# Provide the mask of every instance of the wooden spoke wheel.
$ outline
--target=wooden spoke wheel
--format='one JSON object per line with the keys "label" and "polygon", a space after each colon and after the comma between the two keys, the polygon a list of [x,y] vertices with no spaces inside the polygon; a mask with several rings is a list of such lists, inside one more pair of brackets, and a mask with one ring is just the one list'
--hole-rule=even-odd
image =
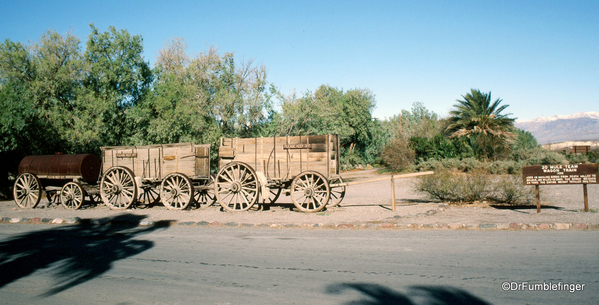
{"label": "wooden spoke wheel", "polygon": [[[330,207],[335,207],[339,205],[344,198],[345,196],[346,190],[346,186],[338,186],[336,187],[331,187],[331,191],[330,198],[329,202],[327,206]],[[339,176],[338,178],[335,178],[329,181],[330,186],[331,185],[336,184],[340,184],[344,183],[343,179]]]}
{"label": "wooden spoke wheel", "polygon": [[164,205],[169,209],[178,210],[182,210],[188,207],[188,206],[194,199],[194,188],[191,179],[185,175],[180,173],[172,173],[165,177],[161,184],[160,193],[160,197]]}
{"label": "wooden spoke wheel", "polygon": [[14,199],[16,203],[20,208],[24,209],[28,209],[35,208],[40,201],[41,197],[42,187],[39,178],[35,174],[31,173],[23,173],[18,176],[15,182],[13,190]]}
{"label": "wooden spoke wheel", "polygon": [[232,211],[244,211],[249,209],[257,202],[259,195],[259,183],[255,172],[248,164],[237,162],[232,162],[225,165],[218,173],[215,180],[215,194],[218,202],[225,210]]}
{"label": "wooden spoke wheel", "polygon": [[137,200],[137,184],[134,178],[133,172],[127,168],[118,166],[117,167],[113,167],[107,170],[102,177],[100,184],[100,194],[103,202],[111,209],[127,209]]}
{"label": "wooden spoke wheel", "polygon": [[70,209],[75,210],[80,208],[84,200],[86,193],[84,189],[78,183],[74,182],[69,182],[63,186],[60,192],[60,202],[66,209]]}
{"label": "wooden spoke wheel", "polygon": [[151,206],[159,202],[160,198],[159,192],[154,187],[154,186],[149,185],[145,185],[141,187],[142,191],[139,195],[137,202],[140,204],[146,205],[147,206]]}
{"label": "wooden spoke wheel", "polygon": [[300,174],[293,179],[291,186],[291,195],[293,203],[300,211],[307,212],[317,212],[324,209],[330,198],[330,188],[327,179],[319,173],[311,171],[307,171]]}
{"label": "wooden spoke wheel", "polygon": [[199,186],[203,188],[195,191],[194,199],[197,205],[207,207],[212,206],[216,201],[216,197],[214,191],[214,181],[212,177],[208,180],[204,180],[199,182]]}
{"label": "wooden spoke wheel", "polygon": [[54,190],[46,190],[45,193],[46,193],[46,197],[48,201],[49,205],[55,204],[59,203],[59,199],[60,200],[58,192]]}
{"label": "wooden spoke wheel", "polygon": [[265,202],[267,204],[274,204],[276,201],[280,196],[282,192],[282,189],[280,188],[269,188],[269,192]]}
{"label": "wooden spoke wheel", "polygon": [[101,196],[99,193],[90,193],[92,194],[88,194],[90,200],[92,204],[96,205],[98,204],[103,204]]}

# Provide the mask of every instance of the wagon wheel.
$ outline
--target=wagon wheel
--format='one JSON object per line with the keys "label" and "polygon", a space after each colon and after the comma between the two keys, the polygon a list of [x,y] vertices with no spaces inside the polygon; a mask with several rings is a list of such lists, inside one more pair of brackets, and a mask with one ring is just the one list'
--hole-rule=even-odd
{"label": "wagon wheel", "polygon": [[161,184],[160,192],[160,196],[164,205],[169,209],[182,210],[186,208],[194,199],[194,190],[191,179],[185,175],[180,173],[173,173],[165,177]]}
{"label": "wagon wheel", "polygon": [[269,192],[265,202],[267,203],[265,204],[274,204],[279,197],[282,192],[282,189],[280,188],[269,188]]}
{"label": "wagon wheel", "polygon": [[46,197],[48,201],[49,205],[51,205],[55,203],[59,203],[59,195],[57,191],[53,190],[46,190],[45,193],[46,193]]}
{"label": "wagon wheel", "polygon": [[204,187],[210,187],[207,189],[196,190],[194,196],[195,201],[199,206],[203,206],[207,207],[211,206],[216,202],[216,198],[214,192],[214,185],[213,187],[214,181],[212,177],[208,180],[199,182],[199,186]]}
{"label": "wagon wheel", "polygon": [[70,209],[75,210],[80,208],[84,200],[86,193],[84,189],[78,183],[74,182],[69,182],[63,186],[60,192],[60,202],[66,209]]}
{"label": "wagon wheel", "polygon": [[219,172],[216,177],[215,184],[215,194],[218,202],[225,210],[232,211],[244,211],[250,209],[255,203],[259,196],[259,183],[255,172],[248,164],[237,162],[232,162],[225,165]]}
{"label": "wagon wheel", "polygon": [[103,203],[102,200],[101,195],[98,193],[93,193],[88,195],[90,196],[89,197],[92,203],[92,204],[97,205]]}
{"label": "wagon wheel", "polygon": [[291,195],[294,205],[300,210],[304,212],[317,212],[323,209],[329,201],[330,195],[330,188],[328,182],[324,176],[316,172],[310,171],[306,171],[295,177],[292,182],[291,187]]}
{"label": "wagon wheel", "polygon": [[35,208],[40,201],[42,188],[39,178],[35,174],[29,173],[23,173],[18,176],[15,182],[13,190],[14,199],[16,203],[20,208],[24,209]]}
{"label": "wagon wheel", "polygon": [[111,209],[127,209],[137,200],[137,184],[134,178],[132,171],[124,167],[116,166],[118,167],[113,167],[107,170],[102,177],[100,185],[100,194],[103,202]]}
{"label": "wagon wheel", "polygon": [[[327,206],[330,207],[335,207],[339,205],[344,198],[346,191],[346,186],[338,186],[336,187],[331,187],[331,197],[329,202]],[[329,181],[329,184],[340,184],[345,183],[340,175],[338,178],[333,179]]]}
{"label": "wagon wheel", "polygon": [[142,191],[139,195],[137,202],[143,204],[147,206],[151,206],[155,204],[160,200],[160,196],[158,191],[152,186],[148,185],[144,185],[146,186],[142,186]]}

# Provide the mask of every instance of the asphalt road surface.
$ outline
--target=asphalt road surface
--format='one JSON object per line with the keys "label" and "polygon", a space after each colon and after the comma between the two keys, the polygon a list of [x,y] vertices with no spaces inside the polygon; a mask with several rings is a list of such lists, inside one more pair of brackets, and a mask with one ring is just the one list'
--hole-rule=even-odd
{"label": "asphalt road surface", "polygon": [[5,304],[402,304],[599,304],[599,245],[596,231],[520,231],[356,230],[176,227],[99,226],[89,222],[73,226],[0,224],[0,303]]}

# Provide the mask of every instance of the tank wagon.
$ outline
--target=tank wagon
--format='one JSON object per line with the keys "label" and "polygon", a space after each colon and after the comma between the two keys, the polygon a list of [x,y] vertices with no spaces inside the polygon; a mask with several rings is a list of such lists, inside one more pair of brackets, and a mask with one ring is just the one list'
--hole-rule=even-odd
{"label": "tank wagon", "polygon": [[42,191],[45,191],[48,198],[51,202],[55,199],[60,201],[66,208],[73,209],[79,208],[87,195],[92,196],[99,194],[99,190],[95,186],[101,170],[101,162],[95,155],[87,154],[65,155],[58,154],[52,155],[27,156],[21,160],[18,170],[19,174],[15,182],[13,190],[14,199],[17,205],[21,208],[32,208],[36,207],[40,200]]}
{"label": "tank wagon", "polygon": [[226,210],[233,211],[242,211],[250,209],[259,200],[264,204],[274,203],[283,192],[291,197],[294,205],[298,210],[305,212],[317,212],[328,206],[336,206],[342,201],[345,195],[346,185],[339,174],[339,139],[337,134],[322,135],[246,138],[221,138],[219,145],[219,171],[214,180],[214,190],[217,202]]}
{"label": "tank wagon", "polygon": [[19,165],[19,175],[15,182],[13,193],[17,205],[22,208],[34,208],[41,200],[41,192],[45,191],[49,199],[55,197],[68,209],[78,209],[86,197],[100,197],[103,203],[112,209],[125,209],[137,202],[151,204],[160,201],[169,209],[185,209],[194,201],[203,204],[212,204],[214,200],[212,181],[210,174],[210,145],[197,145],[190,143],[178,143],[146,146],[125,146],[101,147],[102,162],[94,155],[75,155],[29,156],[24,158]]}

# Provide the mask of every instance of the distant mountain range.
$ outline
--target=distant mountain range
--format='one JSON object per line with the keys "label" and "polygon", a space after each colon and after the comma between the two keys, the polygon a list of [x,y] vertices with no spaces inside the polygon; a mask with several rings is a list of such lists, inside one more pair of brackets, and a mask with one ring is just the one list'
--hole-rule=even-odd
{"label": "distant mountain range", "polygon": [[538,144],[544,145],[545,144],[556,143],[568,141],[584,141],[599,140],[599,112],[583,112],[572,115],[557,115],[549,117],[540,117],[535,119],[524,121],[516,120],[515,125],[516,127],[529,132],[537,139]]}

